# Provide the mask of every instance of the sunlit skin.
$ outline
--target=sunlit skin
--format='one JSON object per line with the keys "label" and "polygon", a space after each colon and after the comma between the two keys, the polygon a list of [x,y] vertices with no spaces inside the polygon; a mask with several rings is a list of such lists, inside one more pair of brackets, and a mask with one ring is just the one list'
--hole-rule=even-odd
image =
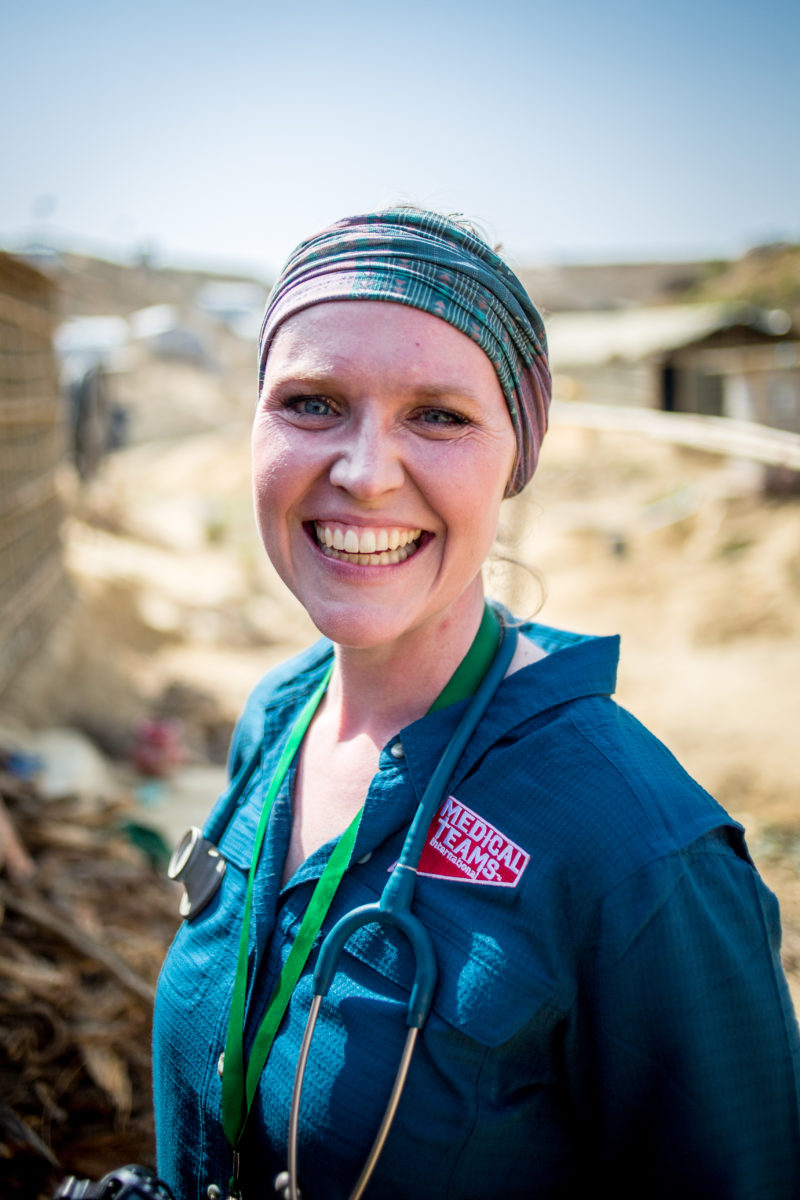
{"label": "sunlit skin", "polygon": [[[299,312],[279,328],[271,349],[253,433],[254,484],[259,528],[271,561],[322,632],[341,646],[368,651],[380,663],[424,634],[433,648],[452,622],[465,624],[464,638],[473,636],[482,604],[481,568],[494,540],[500,504],[514,460],[515,440],[502,391],[490,361],[478,346],[443,320],[415,309],[376,301],[325,303]],[[341,531],[422,530],[418,549],[404,561],[390,565],[362,565],[327,556],[319,547],[315,530],[324,525]]]}
{"label": "sunlit skin", "polygon": [[280,326],[271,347],[253,431],[254,494],[259,529],[272,564],[322,632],[336,643],[336,666],[327,696],[305,739],[295,793],[295,826],[287,873],[318,844],[341,831],[362,802],[381,747],[394,732],[425,712],[466,652],[480,622],[483,606],[482,566],[495,536],[500,506],[514,462],[515,438],[503,395],[490,360],[476,344],[441,319],[412,308],[376,300],[323,303],[297,313]]}

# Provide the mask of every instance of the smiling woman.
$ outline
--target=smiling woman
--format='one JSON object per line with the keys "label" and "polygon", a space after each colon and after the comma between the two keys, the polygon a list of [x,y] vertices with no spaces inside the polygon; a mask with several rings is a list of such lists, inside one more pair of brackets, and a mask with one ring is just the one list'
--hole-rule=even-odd
{"label": "smiling woman", "polygon": [[[454,631],[463,624],[462,657],[479,623],[483,605],[481,569],[495,537],[500,506],[515,460],[515,436],[500,385],[488,357],[478,346],[439,317],[393,303],[340,301],[308,307],[287,318],[275,335],[267,362],[253,433],[254,488],[258,522],[267,552],[287,586],[301,599],[320,631],[340,645],[376,648],[383,664],[391,654],[405,659],[439,637],[442,623]],[[426,708],[453,672],[448,661],[420,698],[417,679],[407,699]]]}
{"label": "smiling woman", "polygon": [[754,870],[740,828],[641,725],[612,702],[619,642],[522,624],[484,598],[482,574],[504,496],[518,493],[533,473],[546,425],[550,383],[542,319],[509,268],[472,230],[434,213],[396,209],[342,221],[297,247],[274,288],[261,332],[259,400],[252,435],[255,508],[265,550],[324,638],[263,680],[249,700],[232,742],[230,787],[176,861],[188,891],[185,920],[163,968],[155,1009],[154,1064],[159,1169],[181,1200],[219,1197],[408,1200],[573,1197],[603,1189],[619,1197],[779,1200],[800,1194],[800,1039],[780,964],[778,907]]}

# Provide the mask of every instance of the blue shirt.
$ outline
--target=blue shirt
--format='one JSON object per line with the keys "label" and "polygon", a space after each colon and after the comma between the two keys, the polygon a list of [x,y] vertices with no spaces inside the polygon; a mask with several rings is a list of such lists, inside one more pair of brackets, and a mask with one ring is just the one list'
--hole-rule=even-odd
{"label": "blue shirt", "polygon": [[[439,971],[431,1014],[420,1036],[393,1128],[366,1195],[381,1200],[470,1200],[572,1197],[607,1189],[616,1197],[704,1197],[720,1200],[789,1200],[800,1195],[800,1039],[780,961],[778,905],[753,868],[740,827],[689,777],[662,744],[613,701],[619,640],[583,638],[537,625],[522,628],[549,655],[506,679],[463,756],[451,787],[452,814],[471,813],[426,850],[429,873],[418,878],[414,909],[433,938]],[[240,795],[223,796],[205,828],[229,864],[221,887],[210,906],[179,929],[159,981],[154,1026],[154,1074],[159,1170],[181,1200],[201,1200],[212,1182],[225,1189],[232,1157],[221,1128],[219,1058],[224,1048],[247,875],[262,799],[293,720],[330,662],[331,644],[322,642],[266,677],[253,693],[237,728],[230,757],[233,777],[261,746],[261,763]],[[300,1122],[299,1177],[305,1200],[339,1200],[349,1194],[364,1163],[389,1095],[402,1048],[413,963],[403,939],[370,925],[353,936],[322,1008],[306,1073]],[[417,720],[385,747],[369,790],[353,856],[322,930],[354,907],[378,900],[420,797],[463,708],[457,704]],[[280,883],[291,825],[291,771],[273,808],[256,878],[246,1044],[250,1045],[333,842],[314,852],[282,889]],[[286,1135],[294,1070],[311,998],[312,950],[264,1069],[241,1155],[246,1200],[266,1200],[287,1160]],[[494,877],[482,856],[484,849],[503,860]]]}

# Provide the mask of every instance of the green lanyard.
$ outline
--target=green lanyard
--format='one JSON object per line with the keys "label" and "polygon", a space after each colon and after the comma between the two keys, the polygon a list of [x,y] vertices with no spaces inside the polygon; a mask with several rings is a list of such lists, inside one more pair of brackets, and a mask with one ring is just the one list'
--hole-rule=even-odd
{"label": "green lanyard", "polygon": [[[238,957],[224,1057],[222,1084],[222,1124],[227,1140],[235,1149],[240,1141],[262,1072],[281,1021],[350,860],[363,811],[363,807],[337,842],[318,881],[255,1038],[247,1065],[244,1059],[244,1034],[250,925],[255,876],[272,805],[326,689],[332,672],[331,666],[295,721],[265,797],[255,838],[248,878]],[[494,611],[487,603],[479,629],[467,654],[428,711],[432,712],[474,694],[494,658],[500,639],[499,621]]]}

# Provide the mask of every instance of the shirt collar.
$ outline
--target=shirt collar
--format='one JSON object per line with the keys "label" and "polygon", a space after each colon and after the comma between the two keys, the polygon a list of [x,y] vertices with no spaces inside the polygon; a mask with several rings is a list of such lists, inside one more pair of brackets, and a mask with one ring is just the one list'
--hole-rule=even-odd
{"label": "shirt collar", "polygon": [[[618,636],[596,637],[568,633],[545,626],[527,624],[520,627],[521,635],[528,636],[548,652],[546,657],[523,668],[504,680],[494,697],[459,762],[453,783],[464,777],[488,749],[515,729],[549,710],[578,699],[592,696],[609,697],[615,692],[620,640]],[[437,759],[455,729],[468,701],[463,701],[423,717],[401,731],[400,735],[412,783],[419,800]]]}
{"label": "shirt collar", "polygon": [[[457,786],[490,747],[516,729],[551,709],[583,697],[612,695],[615,689],[620,637],[594,637],[570,633],[538,624],[520,625],[520,635],[531,637],[548,655],[516,672],[502,682],[459,762],[450,785]],[[411,787],[396,789],[385,779],[393,794],[370,795],[353,852],[355,862],[409,823],[435,767],[467,704],[466,700],[424,716],[402,729],[380,752],[381,769],[394,777],[405,775]],[[267,710],[265,732],[288,725],[322,676],[332,655],[332,644],[323,638],[305,654],[304,670],[279,686]],[[328,856],[329,847],[320,848],[293,878],[293,885],[318,877]],[[398,742],[403,746],[401,758],[391,752]],[[268,758],[277,757],[277,745]]]}

